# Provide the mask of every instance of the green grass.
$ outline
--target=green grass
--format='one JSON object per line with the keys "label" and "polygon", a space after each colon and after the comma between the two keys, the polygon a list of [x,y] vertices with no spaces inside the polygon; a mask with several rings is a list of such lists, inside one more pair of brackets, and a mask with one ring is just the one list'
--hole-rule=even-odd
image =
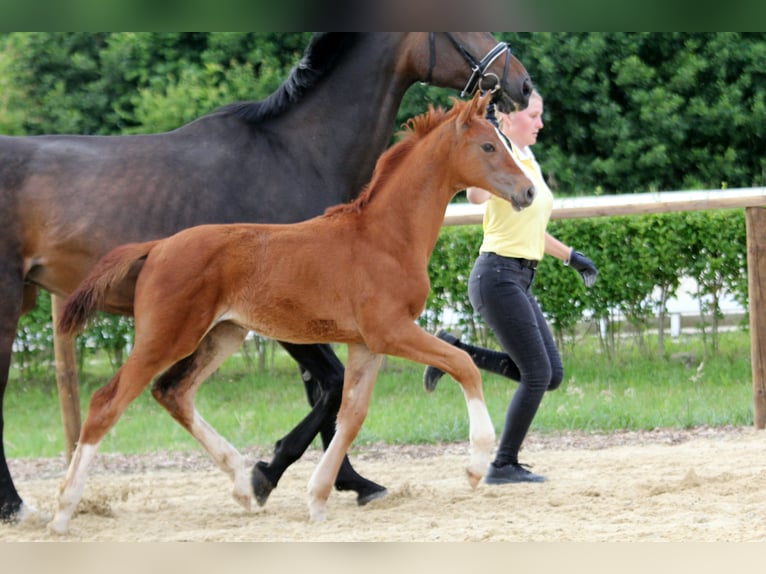
{"label": "green grass", "polygon": [[[689,367],[676,361],[648,356],[630,342],[622,343],[616,359],[610,362],[599,353],[597,341],[587,338],[564,350],[566,377],[561,389],[546,395],[531,430],[548,433],[570,430],[607,431],[752,424],[752,393],[749,334],[741,332],[722,333],[719,354]],[[274,441],[283,436],[308,412],[303,386],[294,364],[286,356],[277,355],[272,374],[255,373],[239,355],[232,358],[200,390],[197,402],[201,414],[238,448],[256,447],[270,454]],[[443,378],[434,394],[427,394],[422,387],[422,365],[389,357],[379,375],[367,420],[355,443],[410,444],[467,441],[468,419],[461,388],[449,377]],[[64,450],[63,430],[53,374],[49,381],[25,385],[13,378],[6,393],[5,410],[6,456],[11,457],[57,456]],[[101,452],[139,453],[160,450],[197,451],[201,448],[145,391],[129,408],[104,441]],[[485,392],[490,413],[499,433],[516,383],[485,374]],[[84,415],[91,393],[112,376],[111,366],[90,363],[82,377],[81,401]],[[699,338],[686,337],[666,342],[668,355],[681,351],[704,356]],[[344,347],[337,348],[342,358]]]}

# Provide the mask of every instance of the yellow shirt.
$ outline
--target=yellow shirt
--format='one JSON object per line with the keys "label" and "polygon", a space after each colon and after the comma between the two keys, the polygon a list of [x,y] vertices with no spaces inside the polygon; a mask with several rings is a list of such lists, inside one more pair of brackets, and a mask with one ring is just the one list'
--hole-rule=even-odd
{"label": "yellow shirt", "polygon": [[553,195],[543,178],[540,168],[530,148],[521,151],[513,144],[512,152],[518,164],[533,183],[536,191],[535,197],[531,205],[520,212],[514,210],[510,202],[493,195],[487,202],[483,223],[483,241],[480,248],[480,252],[491,252],[503,256],[537,260],[541,260],[544,254],[545,234],[553,206]]}

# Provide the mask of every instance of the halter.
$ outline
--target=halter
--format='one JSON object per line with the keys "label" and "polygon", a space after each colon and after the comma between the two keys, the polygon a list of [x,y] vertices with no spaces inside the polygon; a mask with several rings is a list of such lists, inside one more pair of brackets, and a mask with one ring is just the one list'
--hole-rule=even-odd
{"label": "halter", "polygon": [[[460,97],[465,97],[474,93],[478,87],[483,93],[482,81],[486,78],[495,78],[495,84],[491,91],[496,92],[506,80],[510,63],[511,47],[505,42],[500,42],[494,47],[478,62],[462,44],[456,39],[452,33],[447,32],[446,35],[455,47],[472,68],[472,74],[461,93]],[[436,62],[435,39],[435,32],[429,32],[429,67],[425,83],[430,83]],[[506,56],[502,80],[494,73],[485,72],[504,51]]]}

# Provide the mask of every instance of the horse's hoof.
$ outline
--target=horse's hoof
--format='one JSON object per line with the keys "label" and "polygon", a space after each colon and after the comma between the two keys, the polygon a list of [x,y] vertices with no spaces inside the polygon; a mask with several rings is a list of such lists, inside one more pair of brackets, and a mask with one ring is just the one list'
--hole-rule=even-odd
{"label": "horse's hoof", "polygon": [[251,479],[253,494],[259,506],[264,506],[267,501],[270,494],[276,486],[265,476],[260,467],[265,465],[264,461],[258,461],[252,470]]}
{"label": "horse's hoof", "polygon": [[36,508],[22,501],[20,505],[13,511],[0,516],[0,522],[14,525],[27,524],[44,524],[52,518],[51,515],[38,512]]}
{"label": "horse's hoof", "polygon": [[369,503],[375,500],[386,497],[388,495],[388,491],[384,486],[379,488],[365,494],[359,493],[357,497],[357,502],[358,506],[364,506]]}
{"label": "horse's hoof", "polygon": [[474,472],[467,468],[466,473],[470,487],[473,489],[475,489],[481,480],[483,475],[478,473]]}
{"label": "horse's hoof", "polygon": [[357,505],[363,506],[374,500],[387,496],[388,492],[385,487],[358,475],[355,479],[343,480],[336,481],[334,488],[340,492],[354,490],[357,494]]}

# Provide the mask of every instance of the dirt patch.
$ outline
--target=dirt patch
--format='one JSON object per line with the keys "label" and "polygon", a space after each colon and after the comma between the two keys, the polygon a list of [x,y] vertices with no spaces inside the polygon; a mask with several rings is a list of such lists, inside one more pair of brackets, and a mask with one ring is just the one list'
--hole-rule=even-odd
{"label": "dirt patch", "polygon": [[[427,446],[373,446],[354,450],[353,461],[361,473],[389,487],[390,495],[365,507],[357,507],[354,494],[333,492],[329,505],[330,519],[317,525],[308,521],[306,483],[321,453],[311,450],[287,472],[265,507],[246,513],[231,499],[229,479],[202,453],[160,453],[142,456],[98,455],[79,509],[72,521],[69,541],[615,541],[766,541],[766,433],[749,428],[700,429],[602,434],[570,433],[553,436],[531,434],[521,458],[547,477],[547,483],[469,488],[463,469],[468,460],[466,444]],[[44,513],[52,513],[64,468],[63,459],[11,460],[11,470],[23,497]],[[43,521],[32,520],[16,525],[0,525],[0,541],[60,540],[47,534]],[[254,461],[265,453],[246,453]]]}

